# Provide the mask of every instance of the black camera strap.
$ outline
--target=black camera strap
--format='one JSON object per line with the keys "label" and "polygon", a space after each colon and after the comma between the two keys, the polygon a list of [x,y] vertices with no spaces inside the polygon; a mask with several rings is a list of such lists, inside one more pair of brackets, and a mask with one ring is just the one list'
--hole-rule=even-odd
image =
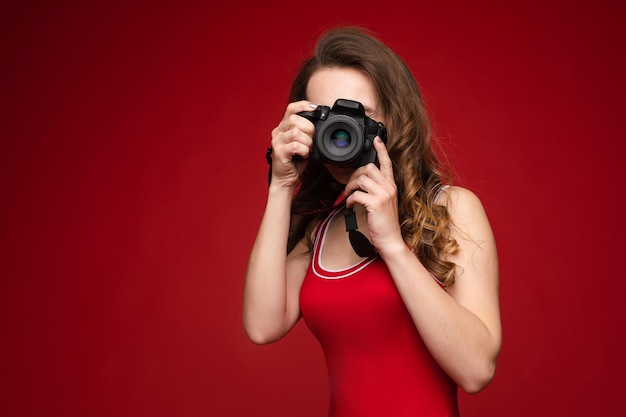
{"label": "black camera strap", "polygon": [[358,230],[356,215],[352,208],[349,208],[344,215],[346,230],[348,233],[349,240],[356,254],[362,257],[372,257],[377,255],[376,249],[365,235]]}
{"label": "black camera strap", "polygon": [[269,166],[268,175],[268,186],[269,186],[271,182],[272,170],[272,155],[273,151],[272,147],[268,147],[265,154],[266,160]]}

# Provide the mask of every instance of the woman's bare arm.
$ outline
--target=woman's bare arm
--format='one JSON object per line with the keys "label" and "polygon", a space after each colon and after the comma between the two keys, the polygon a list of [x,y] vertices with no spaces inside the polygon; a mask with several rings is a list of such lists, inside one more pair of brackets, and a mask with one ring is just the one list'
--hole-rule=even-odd
{"label": "woman's bare arm", "polygon": [[306,101],[300,101],[289,104],[280,123],[272,132],[272,173],[265,212],[249,259],[244,288],[243,319],[245,330],[252,341],[256,343],[268,343],[278,340],[290,330],[300,317],[299,292],[311,257],[302,241],[287,256],[287,245],[289,232],[292,200],[299,177],[304,168],[311,149],[314,130],[313,124],[297,114],[315,107]]}

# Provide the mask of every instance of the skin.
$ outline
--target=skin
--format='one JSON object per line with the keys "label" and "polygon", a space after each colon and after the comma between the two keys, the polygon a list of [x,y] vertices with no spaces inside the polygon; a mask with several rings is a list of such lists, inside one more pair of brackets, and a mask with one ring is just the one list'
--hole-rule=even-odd
{"label": "skin", "polygon": [[[368,237],[386,264],[417,329],[434,358],[449,376],[467,393],[479,392],[492,380],[501,344],[501,328],[498,295],[498,264],[494,237],[482,204],[472,192],[460,187],[451,187],[439,197],[442,204],[447,203],[453,224],[450,233],[460,246],[459,251],[448,259],[458,265],[454,285],[444,291],[403,241],[398,220],[397,195],[391,161],[383,143],[375,140],[380,167],[370,164],[356,169],[326,167],[339,182],[346,184],[347,206],[355,209],[360,230]],[[318,70],[310,79],[307,89],[308,100],[289,104],[280,123],[272,132],[273,159],[271,184],[269,188],[266,209],[250,256],[244,291],[244,326],[250,339],[257,344],[270,343],[284,337],[300,318],[299,292],[311,259],[301,241],[289,255],[285,256],[289,226],[290,207],[299,175],[305,167],[313,142],[314,124],[295,113],[312,109],[312,103],[330,106],[339,98],[356,100],[364,105],[367,115],[384,123],[384,116],[378,109],[378,98],[372,83],[365,75],[354,69],[333,67]],[[329,269],[347,268],[361,260],[350,246],[341,215],[330,224],[321,262]],[[295,154],[306,159],[293,160]]]}

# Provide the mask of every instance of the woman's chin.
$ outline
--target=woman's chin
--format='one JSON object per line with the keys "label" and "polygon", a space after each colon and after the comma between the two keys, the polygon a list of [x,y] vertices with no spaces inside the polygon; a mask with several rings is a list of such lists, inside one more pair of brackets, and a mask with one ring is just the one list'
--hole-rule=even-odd
{"label": "woman's chin", "polygon": [[351,176],[355,170],[354,168],[346,167],[341,167],[329,164],[325,164],[325,166],[328,171],[333,177],[336,181],[343,185],[347,184]]}

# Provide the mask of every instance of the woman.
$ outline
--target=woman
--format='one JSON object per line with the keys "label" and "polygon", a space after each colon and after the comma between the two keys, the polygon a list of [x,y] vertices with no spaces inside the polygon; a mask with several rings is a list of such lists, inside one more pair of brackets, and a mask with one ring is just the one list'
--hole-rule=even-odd
{"label": "woman", "polygon": [[[323,347],[328,368],[331,393],[330,416],[351,416],[458,415],[457,385],[470,394],[481,390],[492,381],[501,344],[501,329],[498,298],[498,271],[496,247],[488,219],[478,198],[467,189],[448,185],[431,144],[430,126],[416,81],[401,59],[367,31],[351,28],[330,30],[319,40],[314,57],[305,62],[292,87],[290,101],[282,120],[272,132],[271,180],[265,212],[250,257],[244,292],[244,326],[251,340],[259,344],[275,342],[286,334],[302,316]],[[314,146],[315,124],[303,115],[321,105],[332,106],[338,98],[361,102],[368,117],[384,124],[388,133],[387,145],[378,137],[373,141],[378,162],[350,168],[309,158]],[[364,258],[355,253],[340,214],[354,210],[359,231],[373,244],[374,253]]]}

